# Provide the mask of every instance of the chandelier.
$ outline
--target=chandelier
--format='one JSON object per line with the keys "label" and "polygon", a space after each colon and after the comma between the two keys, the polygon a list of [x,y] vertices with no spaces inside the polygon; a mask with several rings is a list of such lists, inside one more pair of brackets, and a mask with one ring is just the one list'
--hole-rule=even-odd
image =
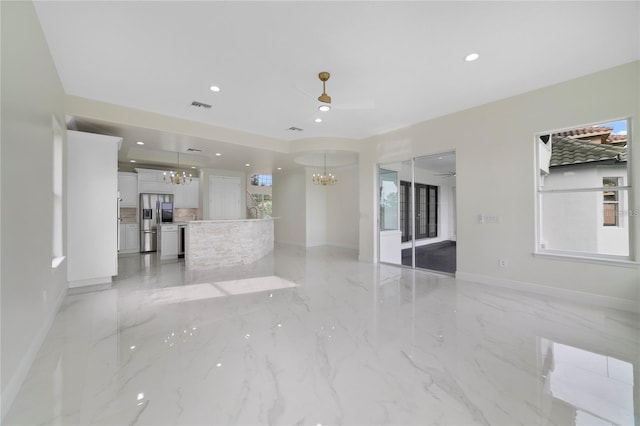
{"label": "chandelier", "polygon": [[164,172],[163,179],[165,183],[170,184],[176,185],[187,184],[192,181],[192,175],[190,174],[187,176],[186,172],[182,171],[182,173],[179,172],[180,167],[179,156],[179,152],[177,152],[177,166],[178,172],[170,171],[168,177],[166,172]]}
{"label": "chandelier", "polygon": [[317,185],[324,185],[322,186],[331,185],[337,183],[337,177],[331,174],[332,173],[327,174],[326,169],[326,153],[324,153],[324,170],[322,174],[313,174],[312,179],[313,183]]}

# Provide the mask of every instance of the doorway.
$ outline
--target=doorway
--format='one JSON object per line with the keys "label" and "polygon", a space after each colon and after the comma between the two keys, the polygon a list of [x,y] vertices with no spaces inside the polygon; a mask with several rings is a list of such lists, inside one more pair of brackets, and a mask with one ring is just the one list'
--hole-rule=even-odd
{"label": "doorway", "polygon": [[456,271],[457,253],[456,230],[456,175],[455,152],[419,157],[400,162],[379,164],[380,199],[379,262],[389,263],[452,274]]}

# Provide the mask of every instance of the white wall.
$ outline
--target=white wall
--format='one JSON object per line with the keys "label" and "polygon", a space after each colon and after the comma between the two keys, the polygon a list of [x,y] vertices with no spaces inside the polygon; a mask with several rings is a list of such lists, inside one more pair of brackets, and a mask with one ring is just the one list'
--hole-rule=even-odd
{"label": "white wall", "polygon": [[[578,193],[544,193],[541,203],[542,223],[541,241],[547,249],[555,250],[578,251],[611,255],[628,256],[628,219],[624,214],[619,217],[619,226],[603,226],[603,192],[580,192]],[[552,168],[550,174],[544,178],[544,189],[564,189],[569,188],[602,187],[603,177],[621,177],[624,187],[626,180],[626,167],[622,166],[584,166]],[[620,192],[619,208],[620,212],[628,211],[626,192]]]}
{"label": "white wall", "polygon": [[358,206],[359,196],[359,177],[357,164],[348,167],[336,168],[331,172],[338,177],[338,183],[326,188],[326,244],[329,245],[353,249],[358,249],[358,234],[359,210]]}
{"label": "white wall", "polygon": [[117,167],[118,150],[122,139],[117,137],[73,131],[68,131],[67,183],[68,193],[68,275],[69,287],[73,287],[109,283],[118,272],[117,257],[118,218],[117,205],[118,192]]}
{"label": "white wall", "polygon": [[331,172],[338,176],[338,183],[330,186],[315,185],[312,181],[312,175],[323,170],[310,168],[300,168],[289,171],[275,173],[273,177],[273,216],[279,218],[275,223],[275,241],[307,247],[330,245],[354,249],[358,249],[358,202],[359,198],[358,167],[354,165],[332,169]]}
{"label": "white wall", "polygon": [[[2,37],[1,62],[1,192],[1,240],[2,266],[0,275],[1,285],[1,381],[2,417],[6,413],[34,358],[49,328],[60,302],[66,293],[67,264],[64,260],[57,268],[52,269],[52,202],[53,147],[52,114],[64,129],[63,90],[31,2],[0,2]],[[66,239],[63,231],[63,251],[66,252]],[[66,224],[66,211],[63,211],[63,224]],[[66,187],[63,183],[63,196],[66,197]]]}
{"label": "white wall", "polygon": [[305,206],[306,210],[306,246],[310,247],[326,245],[327,221],[327,191],[333,189],[325,186],[313,184],[311,175],[324,172],[321,169],[305,168],[305,198],[306,202]]}
{"label": "white wall", "polygon": [[276,242],[281,243],[292,244],[300,246],[306,246],[306,174],[303,168],[278,172],[273,174],[272,199],[272,205],[273,217],[279,218],[274,221],[274,237]]}
{"label": "white wall", "polygon": [[[607,296],[634,301],[639,301],[640,272],[638,268],[546,258],[532,255],[535,247],[535,175],[536,133],[629,117],[635,122],[640,119],[639,85],[640,62],[635,62],[563,83],[424,122],[410,127],[361,141],[360,164],[360,258],[374,262],[377,250],[375,236],[377,213],[375,202],[377,187],[375,172],[378,163],[400,161],[419,156],[451,151],[456,151],[458,206],[457,234],[458,276],[480,280],[490,278],[504,282],[523,282]],[[478,224],[478,213],[501,216],[502,222],[495,224]],[[634,176],[633,196],[640,200],[640,173]],[[637,217],[630,217],[632,232],[638,233]],[[640,140],[639,126],[633,126],[632,140]],[[640,149],[631,153],[634,163],[640,164]],[[498,259],[507,259],[508,268],[499,268]],[[634,249],[640,254],[640,242],[636,241]],[[629,209],[637,209],[639,205],[633,204]]]}

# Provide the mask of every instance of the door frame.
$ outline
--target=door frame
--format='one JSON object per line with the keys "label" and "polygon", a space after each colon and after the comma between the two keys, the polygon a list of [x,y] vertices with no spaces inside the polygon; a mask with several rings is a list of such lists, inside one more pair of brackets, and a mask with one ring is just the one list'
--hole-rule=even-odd
{"label": "door frame", "polygon": [[[376,163],[376,186],[380,185],[380,171],[394,164],[411,163],[411,182],[398,179],[398,198],[400,198],[401,187],[409,202],[407,207],[413,212],[415,208],[418,196],[416,187],[427,187],[427,197],[429,197],[429,189],[436,191],[433,195],[435,205],[433,211],[436,222],[430,233],[427,229],[426,238],[436,238],[442,233],[437,229],[442,225],[438,222],[443,218],[447,219],[453,214],[454,242],[457,238],[457,202],[458,191],[455,183],[451,195],[455,198],[449,201],[454,211],[449,214],[440,214],[442,190],[444,189],[438,185],[423,184],[417,183],[411,186],[411,183],[416,181],[416,160],[422,159],[426,157],[434,157],[438,159],[442,156],[451,154],[456,156],[456,150],[451,150],[438,153],[422,155],[408,159],[381,163]],[[376,219],[377,263],[389,263],[398,266],[414,269],[421,269],[441,274],[455,276],[455,272],[451,273],[435,270],[416,268],[416,243],[417,239],[414,231],[417,226],[416,220],[406,220],[401,225],[400,220],[402,215],[398,211],[398,230],[409,229],[407,236],[401,238],[400,244],[411,241],[411,266],[400,263],[385,261],[381,260],[381,235],[379,211],[381,202],[380,191],[377,190],[375,207],[378,211],[375,215]],[[427,228],[430,219],[428,216],[427,221]],[[400,210],[400,202],[398,202],[398,210]]]}

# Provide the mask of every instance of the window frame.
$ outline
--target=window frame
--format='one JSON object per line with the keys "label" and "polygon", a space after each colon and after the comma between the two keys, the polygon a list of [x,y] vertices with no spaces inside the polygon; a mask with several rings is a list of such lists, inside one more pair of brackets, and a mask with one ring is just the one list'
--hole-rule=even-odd
{"label": "window frame", "polygon": [[[425,199],[426,204],[425,213],[426,211],[427,233],[418,235],[416,231],[416,240],[424,240],[438,237],[439,219],[439,197],[440,187],[436,185],[425,184],[416,182],[414,187],[416,187],[414,204],[411,204],[411,182],[400,180],[399,191],[399,203],[400,213],[399,218],[400,226],[399,228],[402,232],[401,242],[408,242],[413,240],[411,233],[412,229],[418,229],[417,224],[411,227],[411,215],[412,211],[409,207],[417,206],[419,196],[418,189],[423,188],[426,190]],[[433,219],[431,216],[431,209],[432,201],[435,206],[433,214]],[[435,227],[434,231],[429,230],[432,219]],[[435,191],[434,198],[431,197],[431,190]],[[418,222],[418,217],[414,216],[414,220]]]}
{"label": "window frame", "polygon": [[[635,169],[633,162],[633,149],[631,145],[632,124],[630,116],[614,119],[597,121],[591,124],[578,125],[547,131],[539,132],[534,135],[534,177],[535,233],[533,255],[541,257],[574,260],[591,263],[603,263],[621,266],[638,266],[637,255],[634,249],[636,245],[636,237],[633,231],[638,225],[634,222],[638,215],[631,212],[637,212],[636,201],[631,183],[632,169]],[[567,189],[541,189],[544,178],[541,172],[541,160],[542,152],[540,146],[541,141],[547,146],[549,146],[544,139],[545,134],[551,141],[551,135],[565,131],[585,127],[596,126],[617,121],[626,121],[627,129],[627,159],[626,166],[627,178],[621,185],[613,187],[583,187]],[[604,209],[603,204],[605,191],[616,191],[618,204],[624,192],[628,215],[626,219],[626,225],[628,240],[628,255],[620,255],[570,250],[551,249],[542,247],[543,233],[543,217],[542,198],[544,194],[563,193],[601,192],[600,205],[604,215]],[[613,226],[603,226],[604,217],[598,227],[613,228]],[[617,217],[618,226],[625,218]]]}
{"label": "window frame", "polygon": [[[620,192],[614,188],[621,187],[621,177],[615,176],[602,176],[603,183],[603,187],[607,188],[607,190],[603,191],[603,197],[602,201],[603,209],[603,217],[602,226],[607,227],[621,227],[620,214]],[[614,214],[608,216],[606,206],[614,206]],[[615,184],[611,186],[607,186],[605,183],[606,178],[607,179],[615,180]],[[614,194],[615,200],[607,200],[606,198],[608,191]],[[606,223],[606,217],[613,216],[614,223],[610,224]]]}
{"label": "window frame", "polygon": [[64,249],[64,236],[65,232],[64,225],[64,136],[63,131],[56,117],[52,115],[52,213],[51,217],[52,223],[52,268],[55,269],[61,265],[65,258]]}

